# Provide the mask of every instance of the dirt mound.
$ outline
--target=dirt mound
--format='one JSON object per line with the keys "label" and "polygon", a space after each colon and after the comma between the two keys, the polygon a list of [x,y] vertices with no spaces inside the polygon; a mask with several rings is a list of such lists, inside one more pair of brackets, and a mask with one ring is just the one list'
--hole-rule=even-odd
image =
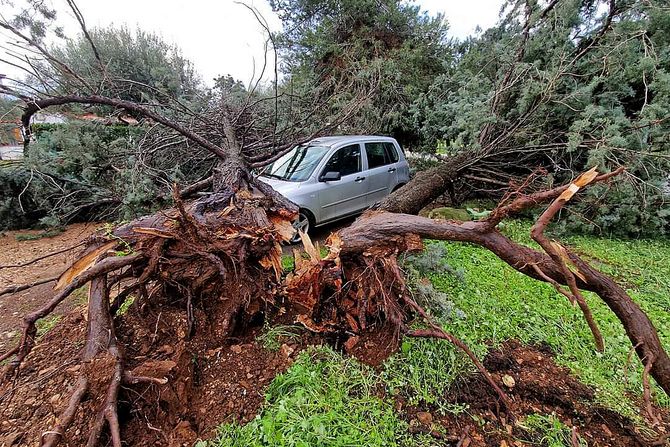
{"label": "dirt mound", "polygon": [[665,425],[655,427],[656,435],[646,430],[644,435],[632,421],[597,404],[594,391],[574,377],[567,368],[558,366],[554,361],[551,350],[543,346],[525,346],[516,341],[508,341],[500,348],[489,353],[484,363],[496,381],[504,385],[507,393],[512,398],[517,421],[504,416],[500,417],[496,393],[477,375],[458,384],[452,394],[446,397],[448,403],[467,406],[466,414],[440,416],[435,407],[407,406],[401,400],[396,404],[410,424],[412,431],[429,433],[437,438],[450,441],[461,446],[510,446],[543,445],[543,435],[532,429],[526,421],[528,415],[552,415],[567,427],[568,433],[564,433],[567,443],[575,443],[580,437],[591,446],[642,446],[665,445],[663,436],[670,427],[670,418],[665,410],[655,409]]}
{"label": "dirt mound", "polygon": [[[307,335],[300,339],[289,340],[276,351],[267,350],[254,340],[257,330],[241,339],[232,338],[220,343],[207,331],[188,340],[186,336],[187,324],[184,313],[165,305],[139,316],[142,312],[128,313],[120,325],[118,335],[127,345],[128,367],[137,375],[168,379],[166,384],[143,384],[124,386],[119,400],[122,435],[131,445],[192,445],[197,438],[212,437],[217,425],[225,421],[247,422],[255,415],[263,400],[264,387],[291,364],[296,354],[310,341]],[[81,367],[105,374],[103,378],[95,374],[91,390],[104,389],[111,369],[100,364],[101,360],[80,366],[78,360],[87,325],[80,311],[74,311],[40,340],[24,365],[17,382],[0,390],[0,445],[38,445],[43,432],[53,426],[56,418],[67,404],[69,394],[75,385]],[[86,444],[90,428],[88,415],[98,410],[100,393],[90,392],[96,399],[86,399],[65,435],[64,445],[77,446]],[[204,327],[206,318],[200,313]]]}

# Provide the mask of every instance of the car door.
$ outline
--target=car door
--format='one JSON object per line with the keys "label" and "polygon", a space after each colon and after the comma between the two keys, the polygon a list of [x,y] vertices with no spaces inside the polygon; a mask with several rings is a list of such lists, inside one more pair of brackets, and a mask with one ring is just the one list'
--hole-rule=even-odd
{"label": "car door", "polygon": [[397,152],[394,163],[386,145],[392,145],[392,143],[380,142],[370,142],[364,144],[368,168],[365,172],[368,189],[366,200],[367,206],[371,206],[383,198],[390,193],[397,183],[397,170],[396,166],[397,158]]}
{"label": "car door", "polygon": [[339,172],[341,176],[340,180],[324,182],[319,191],[320,213],[320,221],[322,222],[330,220],[360,211],[366,207],[367,179],[362,172],[362,160],[361,147],[358,143],[339,148],[329,159],[319,174],[319,178],[327,172]]}

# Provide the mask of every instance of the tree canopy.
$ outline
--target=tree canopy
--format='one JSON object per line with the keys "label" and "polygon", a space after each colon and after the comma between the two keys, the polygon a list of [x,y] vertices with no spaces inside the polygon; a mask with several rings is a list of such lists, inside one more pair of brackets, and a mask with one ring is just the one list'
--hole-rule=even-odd
{"label": "tree canopy", "polygon": [[310,0],[290,1],[271,0],[270,4],[283,21],[284,30],[276,39],[282,58],[282,66],[288,77],[288,82],[308,88],[315,83],[332,85],[344,97],[361,88],[373,89],[374,93],[370,103],[345,124],[344,132],[394,133],[402,142],[415,142],[417,136],[409,121],[409,107],[416,96],[427,89],[436,77],[443,73],[451,57],[446,24],[442,15],[430,16],[415,5],[394,0],[371,0],[359,1],[343,0],[315,1]]}

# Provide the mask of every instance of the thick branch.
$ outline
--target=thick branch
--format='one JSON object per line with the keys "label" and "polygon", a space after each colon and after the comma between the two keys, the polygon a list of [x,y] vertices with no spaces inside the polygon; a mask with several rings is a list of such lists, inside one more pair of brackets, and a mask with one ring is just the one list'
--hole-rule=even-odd
{"label": "thick branch", "polygon": [[419,172],[410,182],[382,200],[376,208],[385,211],[399,213],[416,214],[425,206],[444,193],[448,186],[455,181],[464,169],[472,163],[473,155],[465,151],[455,156],[451,157],[438,166]]}
{"label": "thick branch", "polygon": [[[514,242],[495,229],[491,229],[486,221],[472,222],[438,221],[418,216],[380,212],[369,212],[359,219],[351,226],[341,231],[340,237],[343,242],[340,253],[343,258],[360,255],[371,249],[380,250],[386,249],[403,250],[416,245],[416,237],[474,243],[489,249],[501,259],[520,272],[541,281],[547,281],[547,277],[560,284],[565,284],[565,278],[559,266],[546,254]],[[647,316],[625,291],[610,278],[589,265],[574,253],[568,252],[569,258],[584,278],[576,277],[577,285],[580,289],[595,292],[615,314],[622,323],[640,359],[655,357],[650,373],[669,396],[670,394],[670,358],[663,348],[654,325]],[[539,275],[535,268],[539,268],[545,275]]]}
{"label": "thick branch", "polygon": [[0,290],[0,296],[8,294],[12,294],[35,287],[47,283],[56,281],[60,276],[50,277],[51,278],[41,279],[30,283],[19,285],[12,285]]}
{"label": "thick branch", "polygon": [[18,268],[27,266],[45,259],[50,257],[64,253],[72,250],[81,246],[87,243],[84,241],[72,246],[67,247],[32,259],[28,261],[15,264],[0,265],[0,269],[14,268]]}

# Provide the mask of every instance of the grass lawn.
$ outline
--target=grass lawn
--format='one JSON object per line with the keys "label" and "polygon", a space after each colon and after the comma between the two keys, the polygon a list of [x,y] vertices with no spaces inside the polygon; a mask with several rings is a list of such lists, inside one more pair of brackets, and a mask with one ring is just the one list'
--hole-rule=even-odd
{"label": "grass lawn", "polygon": [[[400,393],[411,403],[429,403],[437,406],[443,414],[465,412],[467,408],[444,405],[442,397],[456,378],[473,370],[472,364],[453,347],[441,341],[406,339],[401,350],[387,361],[382,369],[376,371],[326,348],[313,348],[303,353],[292,367],[274,380],[267,392],[265,405],[255,420],[242,427],[234,424],[221,425],[218,439],[202,445],[239,446],[330,446],[438,445],[434,439],[408,434],[408,424],[397,417],[391,396]],[[642,396],[641,364],[635,355],[629,368],[625,367],[631,345],[617,319],[594,294],[585,293],[605,340],[605,353],[596,352],[590,332],[580,312],[550,286],[531,279],[515,271],[486,250],[470,244],[438,242],[427,252],[440,253],[440,259],[429,262],[444,264],[444,268],[425,272],[441,300],[448,300],[449,311],[444,313],[444,303],[435,302],[432,310],[448,330],[467,342],[481,359],[489,349],[511,338],[527,343],[546,343],[555,351],[557,362],[569,368],[585,383],[593,387],[601,404],[633,419],[638,418],[636,404],[628,396]],[[657,328],[664,346],[670,349],[670,240],[614,240],[582,236],[561,238],[566,243],[590,258],[600,269],[616,278],[647,313]],[[528,222],[513,221],[505,224],[504,231],[515,240],[531,245]],[[670,406],[670,400],[661,392],[655,392],[656,398],[661,406]],[[555,426],[555,421],[537,416],[549,426]]]}

